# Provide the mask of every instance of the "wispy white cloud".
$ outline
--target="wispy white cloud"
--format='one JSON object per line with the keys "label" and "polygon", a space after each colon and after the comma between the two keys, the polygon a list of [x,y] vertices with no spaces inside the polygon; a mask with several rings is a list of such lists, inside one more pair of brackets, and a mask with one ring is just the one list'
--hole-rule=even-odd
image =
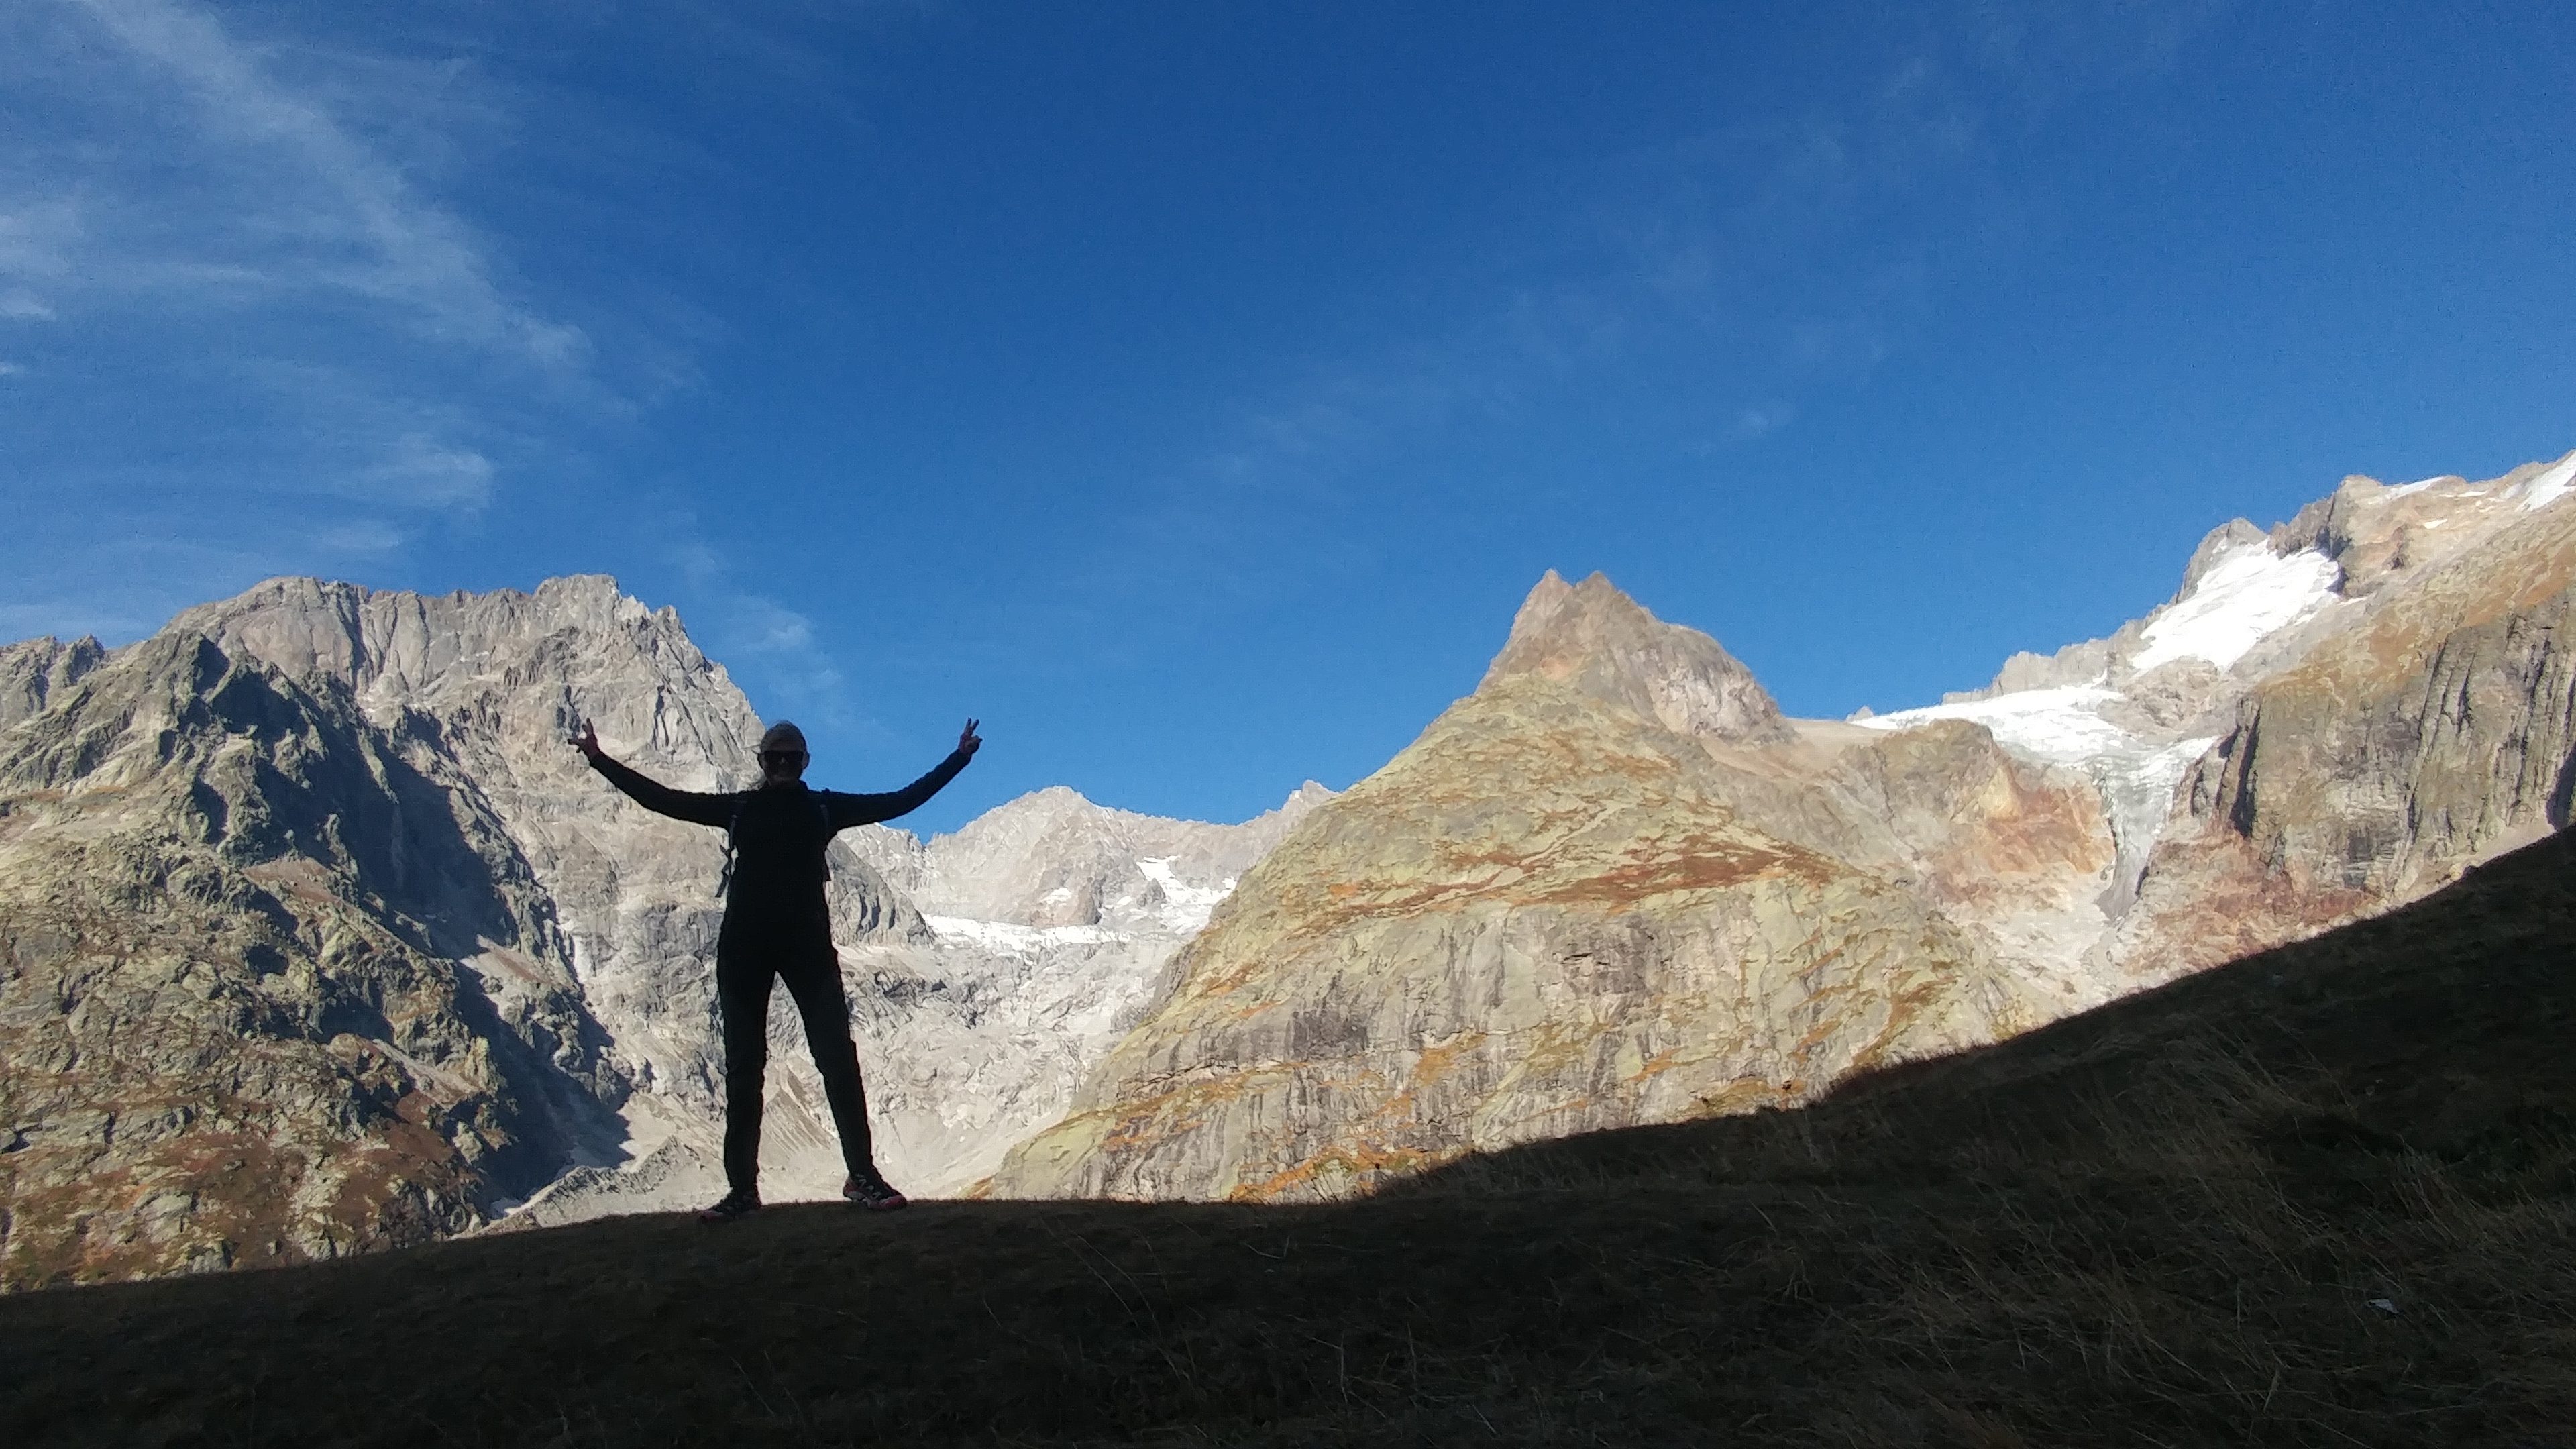
{"label": "wispy white cloud", "polygon": [[[767,716],[790,714],[838,730],[873,730],[851,701],[847,677],[819,638],[814,619],[767,594],[740,587],[728,557],[704,543],[688,542],[668,551],[694,595],[686,611],[700,646],[726,660]],[[672,520],[674,531],[694,529],[695,519],[681,514]]]}
{"label": "wispy white cloud", "polygon": [[[693,589],[711,590],[722,586],[729,568],[723,554],[706,545],[690,543],[676,546],[671,551],[672,560],[681,568],[684,578]],[[684,515],[676,524],[682,527],[691,526],[695,521]]]}
{"label": "wispy white cloud", "polygon": [[1784,404],[1742,409],[1738,414],[1730,430],[1731,436],[1740,441],[1753,441],[1769,435],[1788,425],[1794,416],[1794,409]]}
{"label": "wispy white cloud", "polygon": [[[0,210],[0,275],[33,282],[58,280],[70,270],[70,254],[80,235],[76,206],[67,201],[27,200]],[[14,292],[42,305],[33,292],[14,288]]]}
{"label": "wispy white cloud", "polygon": [[[1499,422],[1543,407],[1541,400],[1610,370],[1652,364],[1705,371],[1718,390],[1776,392],[1867,369],[1886,357],[1939,278],[1916,251],[1927,242],[1872,243],[1873,221],[1934,179],[1952,184],[1955,203],[1974,187],[1956,185],[1979,161],[1976,119],[1924,63],[1908,61],[1875,93],[1864,88],[1844,109],[1799,117],[1766,117],[1609,159],[1595,175],[1560,182],[1575,196],[1554,202],[1534,232],[1496,241],[1485,306],[1455,315],[1443,332],[1398,338],[1377,356],[1336,359],[1243,411],[1234,436],[1157,506],[1159,514],[1207,515],[1210,488],[1331,495],[1336,472],[1403,435]],[[1797,410],[1786,396],[1737,406],[1716,426],[1740,442],[1786,426]],[[1675,428],[1710,427],[1704,407],[1674,418]],[[1159,528],[1176,536],[1186,527],[1166,517]],[[1227,494],[1234,517],[1251,517]]]}
{"label": "wispy white cloud", "polygon": [[445,444],[424,433],[410,433],[393,440],[386,458],[370,471],[371,493],[417,506],[440,507],[481,504],[490,496],[495,467],[486,456],[469,448]]}
{"label": "wispy white cloud", "polygon": [[[763,655],[800,655],[814,648],[812,619],[763,596],[741,595],[736,597],[734,626],[743,647]],[[837,682],[837,671],[831,671],[832,681]]]}
{"label": "wispy white cloud", "polygon": [[[214,253],[189,255],[189,239],[175,234],[86,236],[80,200],[52,199],[37,215],[51,226],[30,229],[29,262],[40,273],[64,279],[78,257],[81,287],[133,292],[189,276],[220,288],[219,302],[281,291],[331,289],[390,304],[432,340],[504,351],[549,368],[577,367],[589,351],[585,335],[505,296],[494,282],[485,249],[458,216],[417,194],[397,168],[311,93],[283,82],[257,49],[235,38],[212,10],[175,0],[60,0],[93,21],[112,58],[124,60],[132,80],[165,86],[182,101],[196,148],[217,151],[238,184],[215,196],[200,195],[215,227],[193,240]],[[94,208],[131,224],[120,205]],[[0,243],[0,268],[10,254]]]}
{"label": "wispy white cloud", "polygon": [[[420,537],[423,518],[472,519],[562,420],[614,415],[622,404],[599,378],[591,339],[518,278],[502,245],[461,210],[455,184],[506,137],[511,96],[500,84],[446,57],[323,44],[293,27],[314,17],[290,7],[232,11],[192,0],[24,0],[0,7],[0,95],[16,125],[0,129],[0,346],[9,358],[0,425],[13,439],[0,484],[33,501],[0,545],[0,603],[43,597],[86,618],[147,621],[267,574],[384,567]],[[122,520],[113,540],[96,536],[105,517]]]}
{"label": "wispy white cloud", "polygon": [[[249,528],[168,529],[160,513],[108,499],[83,533],[61,539],[47,554],[29,559],[0,594],[0,641],[48,633],[69,637],[91,632],[113,645],[151,634],[183,608],[244,589],[262,579],[286,572],[381,583],[378,570],[412,544],[414,531],[401,519],[361,510],[316,517],[309,507],[296,512],[258,511]],[[292,536],[294,552],[284,568],[276,539]]]}
{"label": "wispy white cloud", "polygon": [[383,519],[359,518],[329,525],[312,534],[313,542],[328,555],[353,561],[363,561],[391,553],[403,546],[407,539],[405,531]]}

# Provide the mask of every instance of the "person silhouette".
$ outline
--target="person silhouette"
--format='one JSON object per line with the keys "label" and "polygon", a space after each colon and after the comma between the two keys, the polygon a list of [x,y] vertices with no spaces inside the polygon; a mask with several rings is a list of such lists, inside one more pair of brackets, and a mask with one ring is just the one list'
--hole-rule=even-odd
{"label": "person silhouette", "polygon": [[907,1201],[875,1167],[864,1092],[828,916],[826,849],[839,830],[899,817],[921,806],[966,767],[982,744],[976,720],[969,718],[952,753],[931,771],[900,790],[875,795],[812,790],[801,779],[809,759],[801,729],[783,721],[768,727],[759,744],[760,785],[748,791],[696,794],[667,787],[607,756],[587,719],[571,742],[594,769],[634,802],[670,818],[726,829],[728,850],[716,968],[725,1086],[723,1162],[729,1193],[698,1216],[707,1223],[731,1222],[760,1208],[757,1174],[772,981],[784,981],[801,1015],[809,1047],[822,1080],[848,1171],[843,1198],[874,1210],[898,1209]]}

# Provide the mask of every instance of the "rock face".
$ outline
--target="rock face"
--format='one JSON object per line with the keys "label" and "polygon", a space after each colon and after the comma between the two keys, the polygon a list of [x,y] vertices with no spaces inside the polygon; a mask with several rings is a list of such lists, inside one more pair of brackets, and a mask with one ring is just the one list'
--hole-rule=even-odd
{"label": "rock face", "polygon": [[86,637],[66,645],[49,636],[0,648],[0,730],[43,710],[51,697],[58,696],[104,660],[105,653],[96,639]]}
{"label": "rock face", "polygon": [[2576,757],[2576,504],[2562,502],[2576,476],[2576,455],[2476,485],[2452,477],[2394,488],[2357,478],[2274,533],[2277,548],[2310,550],[2337,561],[2343,585],[2275,666],[2218,706],[2219,741],[2192,763],[2117,949],[2125,967],[2143,979],[2161,979],[2422,896],[2476,864],[2567,824]]}
{"label": "rock face", "polygon": [[367,643],[408,659],[399,622],[360,612],[357,594],[283,584],[227,613],[200,612],[101,662],[76,645],[45,665],[43,705],[0,738],[0,920],[9,972],[0,987],[0,1111],[7,1113],[5,1277],[11,1285],[334,1254],[452,1231],[617,1136],[615,1111],[634,1081],[581,998],[555,907],[491,801],[458,772],[449,719],[381,705],[380,674],[357,664]]}
{"label": "rock face", "polygon": [[1903,730],[1942,720],[1982,723],[2015,753],[2081,771],[2101,785],[2122,856],[2075,974],[2084,996],[2107,998],[2418,897],[2478,862],[2563,824],[2570,739],[2566,615],[2576,578],[2576,509],[2562,503],[2576,477],[2573,456],[2477,484],[2451,476],[2395,487],[2357,476],[2268,533],[2238,519],[2203,540],[2173,601],[2108,638],[2069,646],[2051,658],[2017,655],[1988,687],[1929,708],[1861,720],[1869,728]]}
{"label": "rock face", "polygon": [[2109,638],[2009,660],[1992,685],[1930,707],[1836,724],[1784,720],[1750,675],[1706,635],[1658,623],[1601,579],[1538,584],[1483,683],[1383,770],[1326,807],[1253,872],[1178,960],[1172,988],[1083,1085],[1068,1118],[1013,1152],[990,1184],[995,1194],[1271,1199],[1343,1194],[1470,1150],[1573,1131],[1793,1102],[1871,1064],[1987,1039],[2418,896],[2566,819],[2576,784],[2576,667],[2568,659],[2576,564],[2576,455],[2477,485],[2449,477],[2394,489],[2360,478],[2268,533],[2238,519],[2202,541],[2173,600]]}
{"label": "rock face", "polygon": [[[534,1198],[511,1222],[693,1203],[713,1189],[720,1085],[709,960],[718,917],[719,833],[662,820],[616,796],[563,742],[582,717],[622,759],[685,789],[747,784],[759,720],[668,611],[650,612],[602,578],[571,578],[536,590],[429,598],[288,578],[183,615],[155,637],[115,651],[42,639],[0,650],[0,1281],[9,1287],[331,1255],[473,1229]],[[1003,809],[979,829],[925,846],[891,830],[852,832],[835,852],[832,906],[890,1174],[930,1192],[980,1176],[1013,1138],[1048,1119],[1209,904],[1322,793],[1313,789],[1249,827],[1198,826],[1118,814],[1054,791]],[[792,1011],[774,1009],[768,1190],[836,1189],[839,1167]],[[879,867],[924,890],[936,924]]]}

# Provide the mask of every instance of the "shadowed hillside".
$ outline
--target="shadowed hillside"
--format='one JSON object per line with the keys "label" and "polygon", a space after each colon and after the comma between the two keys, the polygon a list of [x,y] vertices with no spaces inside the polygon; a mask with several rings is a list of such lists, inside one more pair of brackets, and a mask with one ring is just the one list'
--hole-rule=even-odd
{"label": "shadowed hillside", "polygon": [[2576,1408],[2576,1108],[2576,839],[2554,836],[2392,915],[2255,957],[1983,1051],[1856,1081],[1810,1109],[1597,1135],[1469,1161],[1359,1203],[1287,1208],[1067,1203],[928,1204],[885,1219],[819,1206],[780,1209],[723,1231],[659,1216],[468,1240],[338,1264],[29,1294],[0,1301],[0,1438],[14,1444],[487,1444],[1154,1443],[2561,1444]]}

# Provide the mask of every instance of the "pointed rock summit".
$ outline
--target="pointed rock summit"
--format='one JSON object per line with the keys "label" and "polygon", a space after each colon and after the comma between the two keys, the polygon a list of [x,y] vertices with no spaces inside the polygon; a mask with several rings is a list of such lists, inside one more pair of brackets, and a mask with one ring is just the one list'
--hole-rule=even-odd
{"label": "pointed rock summit", "polygon": [[[1855,729],[1810,746],[1743,667],[1706,635],[1660,622],[1597,574],[1576,586],[1551,573],[1535,588],[1487,678],[1385,767],[1313,812],[1252,870],[1172,963],[1168,987],[1073,1096],[1066,1118],[1011,1150],[985,1189],[992,1195],[1297,1201],[1341,1196],[1475,1152],[1570,1133],[1798,1103],[1851,1073],[1994,1039],[2036,1019],[1984,922],[2049,920],[2111,864],[2108,834],[2092,826],[2090,788],[2011,761],[1979,730],[1896,740]],[[2021,858],[2081,860],[2078,883],[2033,879]],[[1956,879],[1979,895],[1950,918],[1938,886]]]}
{"label": "pointed rock summit", "polygon": [[1746,667],[1706,633],[1660,621],[1596,571],[1580,584],[1569,584],[1552,569],[1534,587],[1519,610],[1505,646],[1491,664],[1478,692],[1487,692],[1515,675],[1536,674],[1628,709],[1679,734],[1744,744],[1785,744],[1795,740],[1776,703]]}
{"label": "pointed rock summit", "polygon": [[105,652],[94,637],[86,636],[65,645],[50,636],[0,647],[0,729],[42,711],[50,699],[62,693],[105,659]]}

